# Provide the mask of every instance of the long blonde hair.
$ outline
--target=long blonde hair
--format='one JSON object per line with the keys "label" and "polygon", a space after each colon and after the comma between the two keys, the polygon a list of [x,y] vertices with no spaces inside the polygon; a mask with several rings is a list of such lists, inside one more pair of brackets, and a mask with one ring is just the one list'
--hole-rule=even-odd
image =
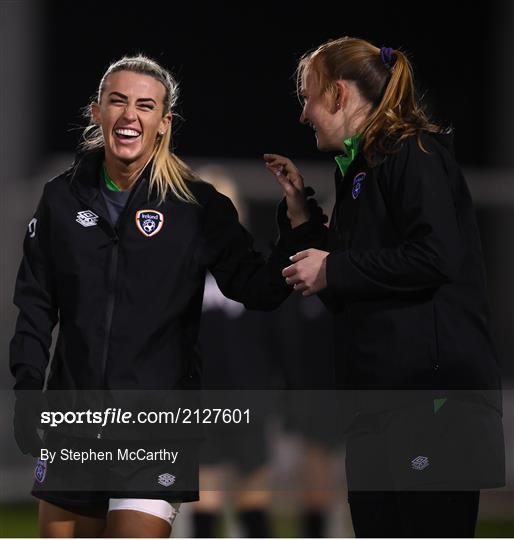
{"label": "long blonde hair", "polygon": [[[171,127],[162,136],[158,136],[155,147],[148,161],[135,175],[139,175],[149,162],[152,162],[149,184],[149,191],[155,190],[162,203],[169,193],[185,202],[195,203],[196,199],[188,188],[186,181],[198,178],[188,165],[176,156],[171,149]],[[172,112],[178,98],[178,83],[168,71],[153,60],[143,55],[131,56],[126,56],[111,64],[102,77],[96,98],[96,102],[100,103],[107,78],[113,73],[121,71],[129,71],[150,76],[162,83],[165,89],[163,116]],[[93,122],[90,106],[85,113],[90,123],[83,131],[80,151],[89,151],[106,147],[101,127]]]}
{"label": "long blonde hair", "polygon": [[297,91],[301,93],[307,73],[312,73],[317,79],[320,95],[335,96],[337,89],[335,84],[336,80],[350,80],[355,82],[361,95],[372,104],[371,112],[361,129],[364,155],[369,164],[375,164],[376,154],[385,154],[394,150],[385,147],[385,141],[389,138],[398,142],[412,135],[416,135],[419,146],[423,149],[420,138],[421,132],[438,133],[443,131],[441,127],[431,122],[417,99],[411,64],[405,54],[398,50],[389,49],[387,57],[382,56],[383,51],[366,40],[346,36],[338,39],[328,41],[312,51],[305,54],[300,60],[296,71]]}

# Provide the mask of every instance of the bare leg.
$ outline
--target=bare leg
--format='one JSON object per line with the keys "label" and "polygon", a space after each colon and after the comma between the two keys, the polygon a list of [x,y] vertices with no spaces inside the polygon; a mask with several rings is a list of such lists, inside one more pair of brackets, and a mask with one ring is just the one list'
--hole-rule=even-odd
{"label": "bare leg", "polygon": [[105,519],[99,518],[86,517],[64,509],[54,505],[46,501],[40,500],[39,505],[39,531],[41,537],[58,538],[97,537],[102,537],[105,526]]}
{"label": "bare leg", "polygon": [[249,509],[267,509],[271,500],[271,493],[268,488],[269,484],[269,467],[263,466],[251,474],[240,480],[236,505],[239,511],[243,511]]}
{"label": "bare leg", "polygon": [[302,494],[304,508],[314,511],[326,512],[332,499],[333,494],[331,490],[333,483],[331,475],[331,454],[322,446],[311,443],[306,447],[305,454],[305,458],[303,466],[304,478],[304,485],[310,487],[305,487]]}
{"label": "bare leg", "polygon": [[194,511],[216,513],[221,512],[223,507],[226,484],[226,480],[227,472],[225,466],[200,466],[200,495],[199,500],[191,504]]}
{"label": "bare leg", "polygon": [[118,538],[122,537],[129,538],[169,538],[171,531],[171,526],[167,521],[159,517],[143,512],[132,510],[113,510],[108,513],[107,524],[103,537],[114,538]]}

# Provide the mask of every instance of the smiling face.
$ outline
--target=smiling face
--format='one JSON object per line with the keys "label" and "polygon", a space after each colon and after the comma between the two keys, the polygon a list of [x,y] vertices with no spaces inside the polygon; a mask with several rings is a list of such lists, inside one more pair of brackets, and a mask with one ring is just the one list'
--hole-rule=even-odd
{"label": "smiling face", "polygon": [[171,113],[164,110],[165,87],[161,82],[151,76],[130,71],[120,71],[109,74],[105,81],[99,103],[93,103],[91,110],[93,119],[102,129],[105,146],[105,159],[108,164],[122,164],[126,167],[136,168],[143,167],[150,157],[154,149],[158,137],[163,134],[169,128],[171,121]]}
{"label": "smiling face", "polygon": [[300,123],[309,124],[315,131],[318,149],[324,151],[339,150],[344,147],[343,143],[345,136],[344,119],[339,108],[335,106],[334,98],[327,94],[320,94],[318,81],[311,71],[307,71],[303,79],[301,90],[301,94],[303,101],[303,109],[300,118]]}

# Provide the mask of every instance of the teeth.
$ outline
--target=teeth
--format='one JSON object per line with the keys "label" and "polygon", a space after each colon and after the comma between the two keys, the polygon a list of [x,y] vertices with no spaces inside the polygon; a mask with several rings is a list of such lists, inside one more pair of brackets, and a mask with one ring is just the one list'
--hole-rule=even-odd
{"label": "teeth", "polygon": [[115,132],[116,134],[126,136],[136,137],[140,135],[140,134],[138,131],[130,129],[116,129]]}

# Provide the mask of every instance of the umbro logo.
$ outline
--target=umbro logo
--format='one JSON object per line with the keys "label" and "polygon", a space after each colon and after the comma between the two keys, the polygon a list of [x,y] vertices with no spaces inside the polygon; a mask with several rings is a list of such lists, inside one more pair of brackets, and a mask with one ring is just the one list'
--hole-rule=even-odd
{"label": "umbro logo", "polygon": [[430,465],[429,458],[424,456],[419,456],[417,457],[411,461],[411,465],[412,469],[417,470],[422,470],[426,468]]}
{"label": "umbro logo", "polygon": [[174,484],[176,479],[176,477],[175,476],[168,473],[165,473],[158,476],[158,483],[164,487],[168,487]]}
{"label": "umbro logo", "polygon": [[77,213],[76,222],[85,227],[89,227],[97,225],[98,219],[100,217],[93,212],[89,210],[84,210],[86,211],[81,211]]}

